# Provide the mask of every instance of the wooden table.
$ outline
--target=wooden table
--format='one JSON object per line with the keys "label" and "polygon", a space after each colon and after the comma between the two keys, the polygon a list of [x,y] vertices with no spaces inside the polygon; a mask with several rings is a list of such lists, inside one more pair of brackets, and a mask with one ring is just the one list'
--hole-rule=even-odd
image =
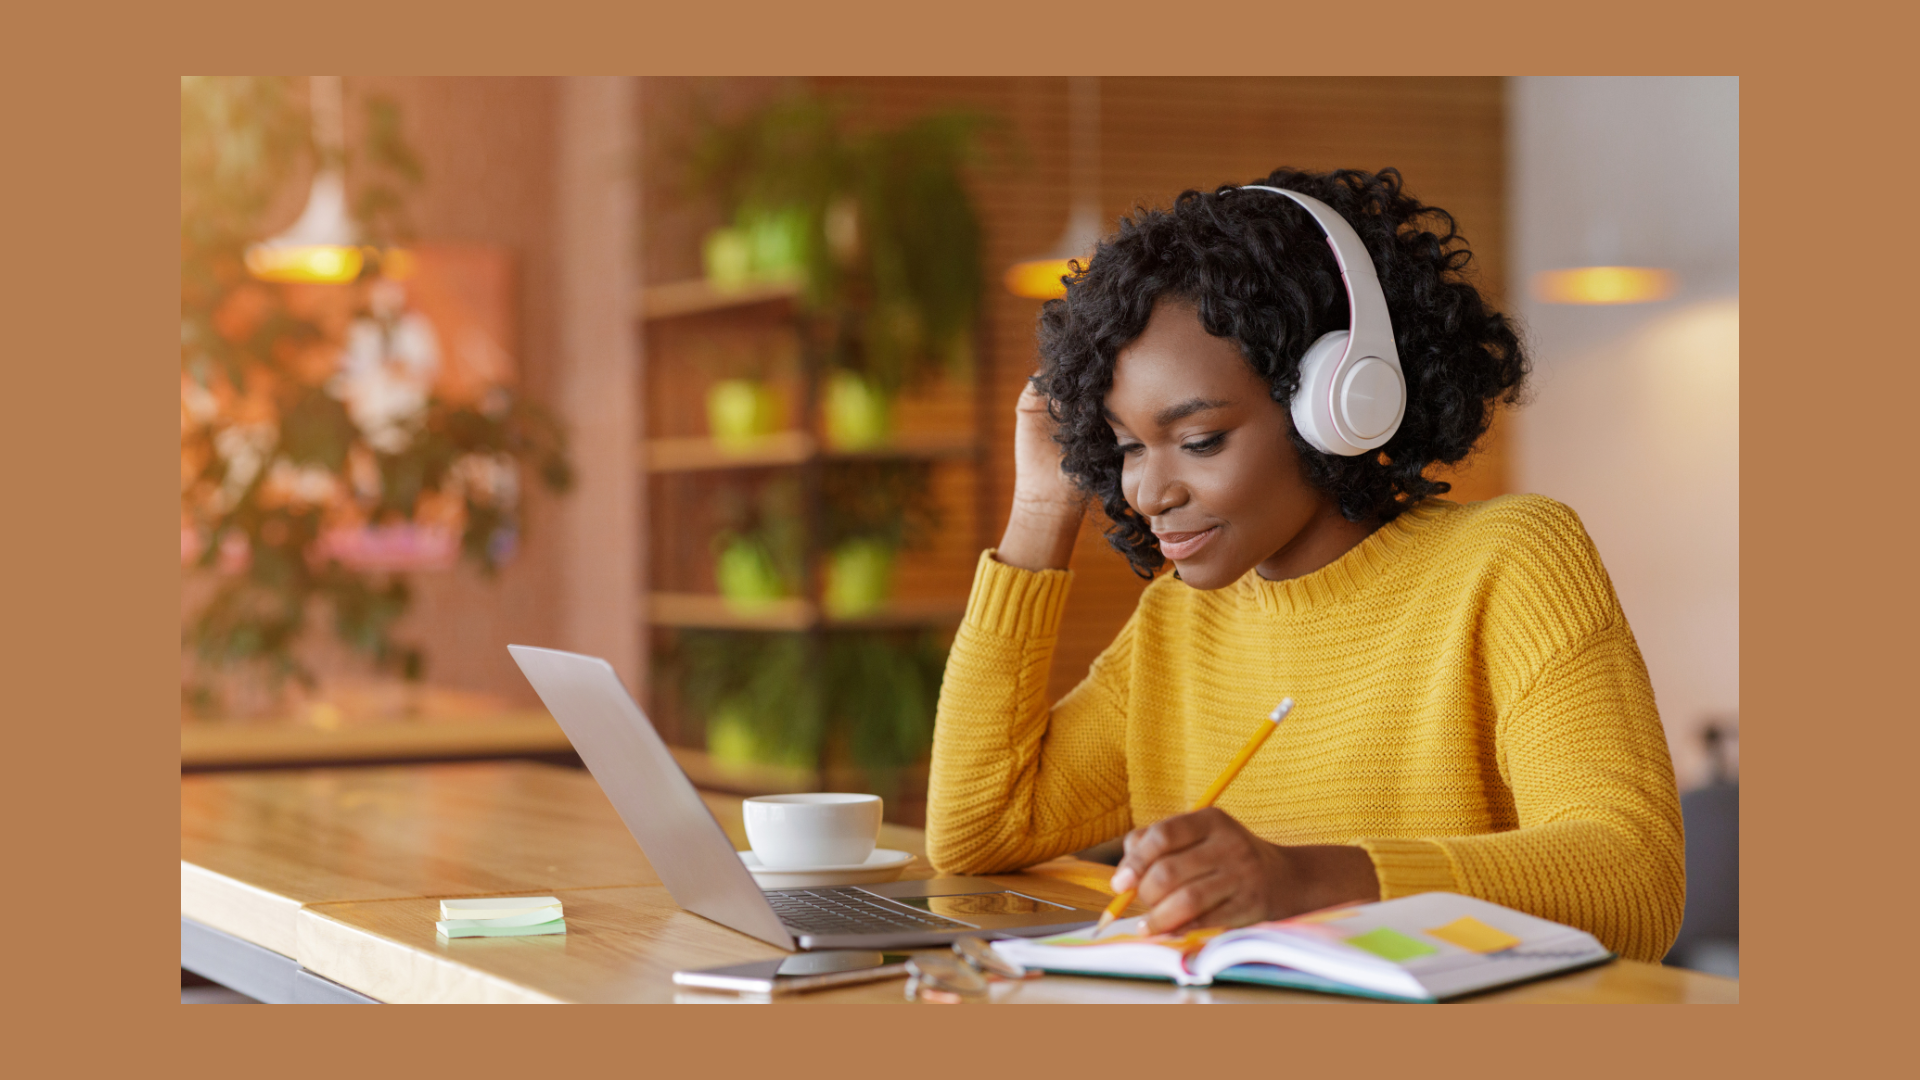
{"label": "wooden table", "polygon": [[[671,972],[782,955],[775,948],[679,909],[586,772],[520,762],[186,776],[182,778],[182,895],[183,967],[190,949],[207,965],[232,964],[271,1000],[426,1002],[654,1002],[736,1000],[731,996],[676,990]],[[1475,997],[1474,1001],[1553,1002],[1737,1002],[1737,982],[1641,962],[1617,961],[1603,967]],[[1155,982],[1050,976],[1030,982],[995,986],[995,1002],[1268,1002],[1349,1003],[1356,999],[1244,986],[1183,989]],[[439,940],[433,929],[439,899],[453,896],[551,894],[563,899],[569,933],[541,938]],[[1097,906],[1107,868],[1065,859],[998,880],[1040,898]],[[891,981],[782,999],[799,1003],[902,1002],[902,983]],[[737,797],[709,794],[706,801],[738,847],[745,847]],[[885,826],[880,844],[924,855],[919,830]],[[931,876],[923,858],[908,873]]]}

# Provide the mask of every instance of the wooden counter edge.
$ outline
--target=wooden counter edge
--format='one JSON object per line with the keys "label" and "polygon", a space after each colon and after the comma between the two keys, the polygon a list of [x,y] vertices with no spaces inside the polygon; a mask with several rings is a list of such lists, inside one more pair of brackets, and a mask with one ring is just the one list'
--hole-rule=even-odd
{"label": "wooden counter edge", "polygon": [[301,909],[297,919],[298,955],[302,966],[310,972],[381,1001],[401,1000],[454,1004],[562,1004],[561,999],[468,966],[446,956],[419,949],[346,924],[313,907]]}
{"label": "wooden counter edge", "polygon": [[181,915],[291,958],[298,958],[296,920],[302,908],[300,902],[181,860]]}

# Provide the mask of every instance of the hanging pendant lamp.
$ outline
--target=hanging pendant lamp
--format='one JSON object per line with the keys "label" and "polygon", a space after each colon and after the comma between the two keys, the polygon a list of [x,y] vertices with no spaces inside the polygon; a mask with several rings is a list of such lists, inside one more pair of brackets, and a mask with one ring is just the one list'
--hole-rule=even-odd
{"label": "hanging pendant lamp", "polygon": [[1080,76],[1069,78],[1069,172],[1070,208],[1065,230],[1060,239],[1046,255],[1016,263],[1006,270],[1003,280],[1008,290],[1019,296],[1040,299],[1064,297],[1066,289],[1060,278],[1071,272],[1070,260],[1089,258],[1103,232],[1099,198],[1099,142],[1100,106],[1098,77]]}
{"label": "hanging pendant lamp", "polygon": [[1673,295],[1676,285],[1674,273],[1666,269],[1635,266],[1588,266],[1574,268],[1544,271],[1535,276],[1535,289],[1540,298],[1550,303],[1598,305],[1636,303],[1664,300]]}
{"label": "hanging pendant lamp", "polygon": [[266,281],[340,283],[357,279],[365,259],[357,232],[348,210],[343,168],[344,110],[341,76],[311,76],[310,103],[318,162],[306,205],[298,219],[283,233],[248,248],[244,258],[249,271],[256,277]]}
{"label": "hanging pendant lamp", "polygon": [[1646,244],[1628,245],[1619,220],[1603,217],[1590,224],[1581,252],[1583,265],[1543,271],[1534,276],[1534,291],[1542,301],[1559,304],[1608,305],[1652,302],[1671,298],[1678,286],[1677,276],[1672,270],[1633,262],[1622,257],[1624,249],[1635,245],[1641,255],[1649,254]]}

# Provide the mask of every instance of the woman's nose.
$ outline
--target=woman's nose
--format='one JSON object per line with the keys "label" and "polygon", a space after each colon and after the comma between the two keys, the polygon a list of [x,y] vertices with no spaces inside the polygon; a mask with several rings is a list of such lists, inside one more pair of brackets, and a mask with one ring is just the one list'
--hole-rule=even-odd
{"label": "woman's nose", "polygon": [[1188,496],[1185,486],[1163,460],[1156,460],[1156,456],[1148,451],[1144,460],[1135,466],[1132,505],[1137,512],[1150,518],[1159,516],[1183,504]]}

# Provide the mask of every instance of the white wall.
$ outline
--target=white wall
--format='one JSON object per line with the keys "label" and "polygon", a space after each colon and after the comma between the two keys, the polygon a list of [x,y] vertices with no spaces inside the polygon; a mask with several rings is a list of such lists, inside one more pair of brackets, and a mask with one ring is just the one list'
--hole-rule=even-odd
{"label": "white wall", "polygon": [[[1516,304],[1535,363],[1533,401],[1519,412],[1515,429],[1515,486],[1564,501],[1580,514],[1607,565],[1646,659],[1683,788],[1706,780],[1698,732],[1709,719],[1737,722],[1739,703],[1739,538],[1738,79],[1732,77],[1520,78],[1509,83],[1510,223]],[[1665,302],[1603,307],[1544,304],[1527,287],[1540,270],[1595,264],[1651,265],[1677,272],[1680,289]]]}

